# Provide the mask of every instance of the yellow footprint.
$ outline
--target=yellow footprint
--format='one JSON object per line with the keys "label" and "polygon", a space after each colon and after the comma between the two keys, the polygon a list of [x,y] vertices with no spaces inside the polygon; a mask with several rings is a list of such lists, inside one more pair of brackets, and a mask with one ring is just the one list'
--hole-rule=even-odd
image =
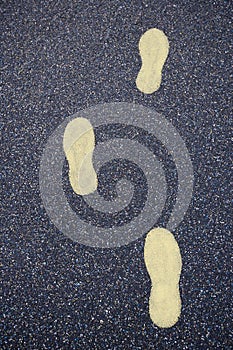
{"label": "yellow footprint", "polygon": [[179,247],[173,235],[168,230],[161,228],[151,229],[146,238],[144,250],[144,256],[146,267],[151,278],[152,286],[149,302],[149,311],[151,319],[158,327],[165,328],[172,327],[178,320],[181,310],[181,300],[179,290],[179,280],[182,266],[182,262]]}
{"label": "yellow footprint", "polygon": [[69,177],[70,183],[75,193],[81,195],[86,195],[91,193],[95,191],[97,187],[97,176],[92,163],[92,158],[95,145],[95,137],[93,128],[91,124],[87,119],[83,118],[76,118],[69,123],[66,128],[64,133],[63,140],[63,146],[64,150],[69,166]]}
{"label": "yellow footprint", "polygon": [[142,36],[139,42],[139,51],[141,56],[142,62],[142,66],[137,77],[136,81],[136,85],[138,89],[142,92],[146,94],[150,94],[158,90],[160,86],[162,77],[162,69],[168,55],[169,49],[169,43],[167,38],[163,31],[159,30],[155,28],[152,28],[145,32]]}

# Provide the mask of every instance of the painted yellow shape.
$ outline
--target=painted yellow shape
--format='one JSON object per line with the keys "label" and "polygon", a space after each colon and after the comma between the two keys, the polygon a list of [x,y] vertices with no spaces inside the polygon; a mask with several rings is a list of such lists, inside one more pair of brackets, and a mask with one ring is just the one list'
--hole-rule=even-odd
{"label": "painted yellow shape", "polygon": [[63,146],[64,150],[69,166],[69,177],[70,183],[75,193],[81,195],[86,195],[91,193],[95,191],[97,187],[97,176],[92,163],[92,158],[95,145],[95,137],[93,128],[91,124],[87,119],[83,118],[76,118],[69,123],[66,128],[64,133],[63,140]]}
{"label": "painted yellow shape", "polygon": [[160,86],[162,77],[162,69],[168,55],[169,49],[169,43],[167,38],[163,31],[159,30],[155,28],[152,28],[145,32],[141,37],[139,43],[139,50],[142,61],[142,66],[138,74],[136,81],[136,85],[138,89],[142,92],[146,94],[150,94],[158,90]]}
{"label": "painted yellow shape", "polygon": [[149,302],[149,311],[151,319],[158,327],[165,328],[172,327],[177,322],[181,312],[181,300],[179,290],[179,282],[182,266],[182,262],[179,247],[172,233],[163,228],[157,228],[151,230],[146,237],[144,251],[144,256],[146,267],[151,279],[152,287]]}

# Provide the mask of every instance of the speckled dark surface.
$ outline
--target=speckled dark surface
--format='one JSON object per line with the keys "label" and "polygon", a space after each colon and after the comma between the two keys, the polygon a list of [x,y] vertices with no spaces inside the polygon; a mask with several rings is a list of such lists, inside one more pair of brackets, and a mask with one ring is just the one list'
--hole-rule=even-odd
{"label": "speckled dark surface", "polygon": [[[1,1],[2,66],[3,86],[2,113],[4,120],[2,136],[3,180],[3,207],[2,236],[3,272],[1,349],[120,349],[128,350],[167,349],[231,349],[230,324],[230,238],[231,232],[230,213],[230,163],[229,136],[231,103],[229,82],[231,58],[230,29],[232,7],[229,1],[98,1],[62,1]],[[73,242],[58,232],[47,216],[40,197],[38,178],[39,164],[46,140],[56,127],[67,117],[79,110],[103,102],[133,102],[150,107],[166,116],[179,131],[186,143],[193,161],[195,180],[193,200],[185,219],[174,233],[180,246],[183,262],[181,289],[183,306],[181,318],[173,328],[162,330],[152,325],[148,313],[148,301],[150,290],[150,281],[143,260],[143,238],[127,246],[109,250],[86,247]],[[152,27],[164,30],[170,41],[170,53],[163,72],[163,84],[157,93],[145,96],[136,89],[135,81],[140,65],[138,41],[143,32]]]}

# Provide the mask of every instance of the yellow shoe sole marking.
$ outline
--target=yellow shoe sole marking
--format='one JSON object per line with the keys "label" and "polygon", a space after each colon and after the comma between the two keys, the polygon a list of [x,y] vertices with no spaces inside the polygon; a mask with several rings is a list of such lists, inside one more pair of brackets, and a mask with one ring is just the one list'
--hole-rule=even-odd
{"label": "yellow shoe sole marking", "polygon": [[63,140],[63,146],[64,150],[69,166],[69,177],[70,183],[75,193],[81,195],[86,195],[91,193],[95,191],[98,184],[97,180],[97,176],[92,163],[92,158],[95,145],[95,137],[93,128],[91,124],[87,119],[83,118],[76,118],[69,123],[66,128],[64,133]]}
{"label": "yellow shoe sole marking", "polygon": [[144,256],[146,267],[151,279],[152,287],[149,302],[149,311],[151,319],[158,327],[165,328],[172,327],[177,322],[181,312],[181,300],[179,290],[179,282],[182,266],[182,262],[179,247],[173,235],[168,230],[161,228],[151,229],[146,238],[144,250]]}
{"label": "yellow shoe sole marking", "polygon": [[139,50],[142,61],[142,66],[138,74],[136,81],[136,85],[138,89],[142,92],[146,94],[151,94],[159,89],[161,83],[162,75],[162,69],[168,55],[169,49],[169,43],[167,38],[163,31],[159,30],[155,28],[152,28],[145,32],[141,37],[139,44]]}

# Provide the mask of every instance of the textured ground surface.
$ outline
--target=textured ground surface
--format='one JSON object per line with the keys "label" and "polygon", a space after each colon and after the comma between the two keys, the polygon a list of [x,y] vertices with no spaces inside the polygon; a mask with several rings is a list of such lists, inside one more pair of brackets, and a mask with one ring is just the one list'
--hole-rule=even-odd
{"label": "textured ground surface", "polygon": [[[161,1],[23,1],[1,1],[2,58],[1,63],[4,92],[2,103],[2,113],[4,120],[2,136],[3,178],[3,276],[1,349],[124,349],[134,350],[157,349],[230,349],[230,174],[229,128],[230,120],[230,22],[231,12],[230,1]],[[183,263],[181,286],[183,309],[179,322],[172,329],[160,330],[151,323],[148,313],[148,300],[150,292],[150,281],[143,260],[144,237],[127,246],[109,250],[86,247],[73,242],[57,230],[50,220],[42,204],[39,188],[39,166],[45,143],[49,136],[64,119],[79,110],[101,103],[116,101],[132,102],[151,107],[166,116],[179,131],[185,141],[192,158],[195,176],[193,199],[185,219],[174,233],[180,247]],[[163,79],[160,91],[146,97],[136,89],[135,82],[140,66],[138,43],[141,34],[153,26],[165,31],[170,41],[170,53],[163,72]]]}

